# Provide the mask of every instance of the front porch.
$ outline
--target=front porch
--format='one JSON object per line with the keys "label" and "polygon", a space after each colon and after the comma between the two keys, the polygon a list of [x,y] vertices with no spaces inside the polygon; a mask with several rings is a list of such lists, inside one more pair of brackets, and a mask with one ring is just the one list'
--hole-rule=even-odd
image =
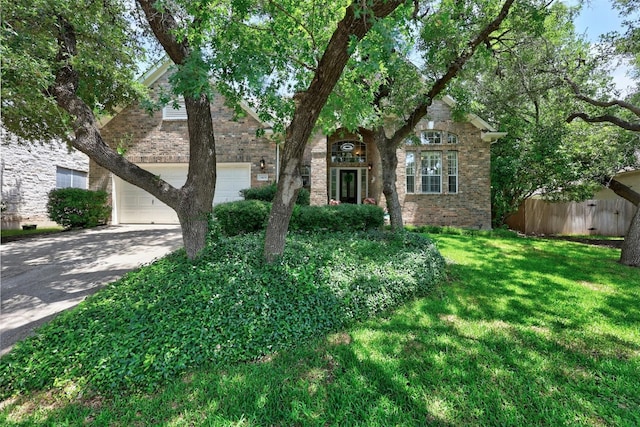
{"label": "front porch", "polygon": [[380,156],[374,143],[357,134],[340,130],[329,136],[317,136],[310,145],[311,151],[309,188],[311,195],[311,204],[318,205],[337,203],[362,204],[367,199],[374,199],[379,202],[381,190],[379,174]]}

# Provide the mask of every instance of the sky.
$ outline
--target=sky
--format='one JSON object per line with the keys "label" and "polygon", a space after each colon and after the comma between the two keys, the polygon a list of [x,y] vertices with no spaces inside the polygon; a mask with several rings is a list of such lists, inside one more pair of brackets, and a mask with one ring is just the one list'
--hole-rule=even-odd
{"label": "sky", "polygon": [[[622,19],[619,16],[617,11],[613,8],[608,0],[590,0],[584,5],[580,14],[574,22],[576,30],[579,34],[585,34],[588,40],[592,42],[597,42],[600,35],[608,32],[622,29],[621,24]],[[619,67],[613,74],[617,87],[624,92],[628,92],[628,88],[634,85],[632,79],[628,76],[626,67]],[[566,1],[569,4],[576,4],[577,0]]]}
{"label": "sky", "polygon": [[617,11],[612,8],[608,0],[592,0],[584,5],[580,14],[574,23],[579,34],[584,32],[590,41],[597,42],[599,35],[615,30],[621,29],[621,19],[618,15]]}

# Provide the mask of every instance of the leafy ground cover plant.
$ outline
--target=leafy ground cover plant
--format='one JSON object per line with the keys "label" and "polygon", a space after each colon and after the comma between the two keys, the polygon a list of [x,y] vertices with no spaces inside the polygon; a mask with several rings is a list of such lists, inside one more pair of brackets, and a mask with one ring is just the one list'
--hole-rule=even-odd
{"label": "leafy ground cover plant", "polygon": [[444,278],[444,261],[430,240],[419,234],[367,233],[297,234],[292,236],[285,256],[275,264],[264,264],[262,260],[262,236],[254,234],[214,241],[197,261],[191,261],[180,251],[128,275],[86,300],[75,309],[62,314],[45,326],[34,336],[18,344],[12,352],[0,359],[0,394],[6,397],[14,392],[69,385],[104,392],[131,389],[151,390],[186,370],[209,364],[215,365],[251,360],[291,347],[395,307],[416,296],[425,294]]}
{"label": "leafy ground cover plant", "polygon": [[151,394],[115,392],[97,396],[69,385],[52,390],[47,388],[7,402],[0,412],[0,424],[20,426],[61,425],[83,425],[262,426],[266,425],[433,426],[635,426],[640,425],[640,399],[637,386],[640,382],[640,308],[640,276],[635,269],[618,264],[619,250],[570,242],[509,236],[473,235],[461,233],[431,235],[448,262],[448,281],[425,296],[399,306],[392,314],[380,316],[252,362],[207,367],[191,371]]}

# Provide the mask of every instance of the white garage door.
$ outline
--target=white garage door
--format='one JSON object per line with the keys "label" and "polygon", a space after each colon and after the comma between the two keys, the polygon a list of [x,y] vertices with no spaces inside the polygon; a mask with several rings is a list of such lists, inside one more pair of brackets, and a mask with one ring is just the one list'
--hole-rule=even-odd
{"label": "white garage door", "polygon": [[[179,222],[176,213],[166,205],[145,191],[115,176],[114,185],[114,199],[115,203],[114,210],[114,222],[124,224],[130,223],[147,224],[151,223],[160,224],[175,224]],[[249,188],[251,184],[250,169],[250,164],[235,164],[218,164],[216,190],[214,196],[214,204],[243,199],[238,192],[242,189]],[[187,164],[142,164],[138,166],[157,175],[175,187],[180,188],[186,180],[187,172]]]}

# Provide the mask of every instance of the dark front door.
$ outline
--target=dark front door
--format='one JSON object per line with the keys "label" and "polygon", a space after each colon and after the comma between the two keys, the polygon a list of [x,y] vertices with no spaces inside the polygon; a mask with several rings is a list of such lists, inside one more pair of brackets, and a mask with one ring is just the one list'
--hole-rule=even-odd
{"label": "dark front door", "polygon": [[357,204],[357,170],[340,170],[340,202],[345,203]]}

